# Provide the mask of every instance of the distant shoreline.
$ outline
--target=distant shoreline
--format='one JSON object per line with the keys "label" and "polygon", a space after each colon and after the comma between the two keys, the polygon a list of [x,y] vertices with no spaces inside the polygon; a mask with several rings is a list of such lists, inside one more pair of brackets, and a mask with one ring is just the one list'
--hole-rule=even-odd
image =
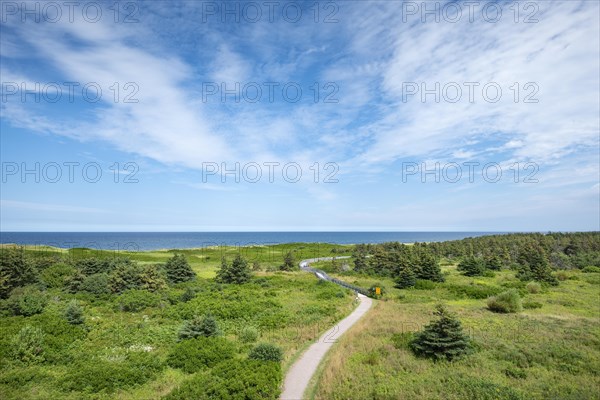
{"label": "distant shoreline", "polygon": [[0,232],[0,244],[4,247],[12,245],[35,247],[50,247],[65,250],[71,249],[108,250],[125,252],[130,251],[168,251],[179,250],[186,251],[224,247],[237,247],[242,248],[287,245],[332,245],[349,246],[357,244],[373,244],[389,242],[398,242],[408,244],[417,242],[422,243],[442,242],[491,235],[501,235],[520,232],[366,232],[347,232],[342,232]]}

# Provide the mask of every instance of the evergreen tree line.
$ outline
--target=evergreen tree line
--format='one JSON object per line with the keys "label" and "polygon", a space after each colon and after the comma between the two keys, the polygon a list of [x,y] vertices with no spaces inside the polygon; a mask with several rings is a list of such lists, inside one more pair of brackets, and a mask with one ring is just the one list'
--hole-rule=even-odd
{"label": "evergreen tree line", "polygon": [[600,266],[600,233],[596,232],[582,233],[516,234],[492,235],[453,241],[429,243],[417,243],[410,245],[394,242],[378,244],[360,244],[355,246],[353,252],[354,271],[361,273],[395,278],[397,287],[402,288],[414,286],[418,278],[442,283],[444,279],[438,264],[443,257],[449,263],[458,262],[458,270],[469,276],[487,275],[491,271],[509,268],[516,270],[519,278],[524,281],[534,280],[556,285],[557,281],[552,274],[554,269],[582,268],[591,266],[596,267]]}

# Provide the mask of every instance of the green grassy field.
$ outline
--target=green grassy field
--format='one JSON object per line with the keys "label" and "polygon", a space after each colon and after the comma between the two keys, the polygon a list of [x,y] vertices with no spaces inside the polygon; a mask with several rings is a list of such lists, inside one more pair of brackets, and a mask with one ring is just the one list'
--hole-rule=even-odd
{"label": "green grassy field", "polygon": [[[310,395],[314,399],[598,399],[600,395],[600,273],[565,272],[559,286],[544,288],[540,293],[528,293],[523,282],[515,279],[513,270],[497,272],[495,276],[470,278],[458,273],[454,265],[442,267],[447,282],[426,285],[428,289],[395,290],[392,280],[358,277],[351,273],[336,275],[348,282],[367,287],[379,281],[387,288],[387,296],[343,337],[329,354]],[[412,333],[419,330],[432,319],[434,304],[445,303],[459,318],[474,344],[474,353],[456,362],[435,362],[415,357],[407,345]],[[518,314],[497,314],[486,309],[486,297],[508,288],[518,288],[522,296],[525,309]],[[331,271],[331,262],[323,262],[319,266]]]}
{"label": "green grassy field", "polygon": [[[296,243],[276,246],[227,247],[139,252],[118,252],[77,249],[65,250],[43,247],[27,247],[25,253],[37,260],[51,260],[57,255],[74,265],[86,257],[107,258],[126,257],[144,265],[164,263],[176,253],[183,253],[197,276],[197,280],[168,286],[158,291],[143,294],[148,305],[136,312],[123,311],[123,294],[71,293],[63,288],[43,287],[48,303],[41,313],[29,316],[11,316],[8,300],[0,300],[0,399],[162,399],[178,387],[206,376],[211,380],[210,369],[191,374],[170,366],[167,359],[177,345],[177,334],[184,320],[211,312],[215,316],[226,340],[234,345],[234,359],[243,362],[254,345],[260,342],[271,342],[283,349],[283,373],[307,346],[354,308],[353,294],[304,272],[283,272],[278,270],[286,253],[291,251],[296,259],[350,255],[351,246]],[[419,281],[414,289],[396,290],[391,279],[360,275],[346,269],[353,264],[349,258],[311,264],[333,276],[360,287],[383,286],[386,294],[334,347],[322,364],[309,392],[310,399],[597,399],[600,383],[600,272],[558,271],[559,286],[545,286],[534,294],[509,270],[495,271],[492,276],[467,277],[458,272],[454,263],[442,260],[445,283]],[[416,358],[408,347],[413,332],[420,330],[431,320],[434,305],[445,303],[459,318],[473,343],[473,354],[451,363]],[[44,362],[24,363],[12,358],[13,339],[25,325],[44,331]],[[223,256],[231,259],[240,252],[255,270],[249,283],[238,285],[219,284],[213,279]],[[497,314],[487,309],[485,299],[510,288],[517,288],[523,299],[524,311],[514,314]],[[67,324],[63,315],[67,304],[75,299],[84,307],[85,326]],[[257,331],[260,337],[249,342],[242,340],[243,330],[248,327]],[[191,289],[197,294],[186,302],[181,297]]]}

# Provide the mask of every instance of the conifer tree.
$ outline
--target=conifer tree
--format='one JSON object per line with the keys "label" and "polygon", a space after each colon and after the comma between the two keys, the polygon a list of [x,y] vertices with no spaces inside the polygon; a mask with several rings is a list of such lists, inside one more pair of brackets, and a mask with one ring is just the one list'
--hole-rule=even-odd
{"label": "conifer tree", "polygon": [[396,285],[395,286],[396,288],[403,289],[415,286],[416,282],[416,276],[414,272],[411,267],[406,267],[401,269],[398,275],[395,280]]}
{"label": "conifer tree", "polygon": [[468,353],[470,349],[470,339],[464,333],[460,321],[453,315],[442,305],[438,305],[434,314],[437,318],[425,327],[424,330],[416,334],[410,345],[411,348],[416,355],[436,360],[446,360],[451,361],[460,357]]}
{"label": "conifer tree", "polygon": [[195,316],[192,320],[185,321],[180,330],[178,335],[180,340],[191,339],[202,336],[205,337],[211,337],[220,335],[220,330],[216,320],[210,313],[202,317]]}
{"label": "conifer tree", "polygon": [[552,270],[544,250],[541,246],[529,244],[520,249],[518,260],[520,267],[517,276],[520,280],[525,281],[533,280],[548,283],[552,285],[557,285],[558,283],[557,279],[552,274]]}
{"label": "conifer tree", "polygon": [[288,251],[285,255],[284,257],[283,264],[279,267],[281,271],[282,270],[287,271],[291,271],[295,269],[295,264],[292,252]]}
{"label": "conifer tree", "polygon": [[463,259],[458,265],[457,270],[462,271],[465,276],[480,276],[484,274],[485,270],[485,265],[482,259],[472,256],[468,256]]}
{"label": "conifer tree", "polygon": [[222,260],[222,264],[220,269],[217,273],[217,281],[221,283],[243,284],[247,282],[251,279],[252,275],[250,269],[246,260],[239,254],[238,254],[230,265],[224,257]]}
{"label": "conifer tree", "polygon": [[83,308],[75,301],[71,301],[65,310],[65,318],[69,324],[75,325],[82,324],[86,321],[83,315]]}
{"label": "conifer tree", "polygon": [[183,254],[176,254],[170,259],[169,259],[165,265],[165,267],[167,278],[171,283],[178,283],[192,280],[196,277],[195,273],[191,268],[187,260]]}
{"label": "conifer tree", "polygon": [[426,280],[430,280],[436,282],[444,282],[445,280],[444,276],[442,275],[441,270],[436,260],[432,255],[425,253],[421,253],[418,264],[420,268],[417,269],[417,278]]}

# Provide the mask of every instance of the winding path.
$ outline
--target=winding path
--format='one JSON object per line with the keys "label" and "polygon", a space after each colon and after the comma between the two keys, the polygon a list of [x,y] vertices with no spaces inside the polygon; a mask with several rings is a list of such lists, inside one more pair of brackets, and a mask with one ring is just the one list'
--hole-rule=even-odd
{"label": "winding path", "polygon": [[[352,313],[330,329],[321,336],[316,343],[312,344],[290,368],[285,378],[284,382],[283,391],[280,397],[281,400],[302,400],[305,391],[311,379],[327,352],[339,338],[365,314],[370,308],[372,304],[372,300],[368,297],[359,293],[358,296],[360,303]],[[300,268],[308,272],[313,272],[319,279],[328,280],[332,279],[321,271],[314,270],[309,267],[309,263],[318,261],[331,260],[331,257],[313,259],[300,261]],[[336,259],[343,258],[349,257],[336,257]]]}

